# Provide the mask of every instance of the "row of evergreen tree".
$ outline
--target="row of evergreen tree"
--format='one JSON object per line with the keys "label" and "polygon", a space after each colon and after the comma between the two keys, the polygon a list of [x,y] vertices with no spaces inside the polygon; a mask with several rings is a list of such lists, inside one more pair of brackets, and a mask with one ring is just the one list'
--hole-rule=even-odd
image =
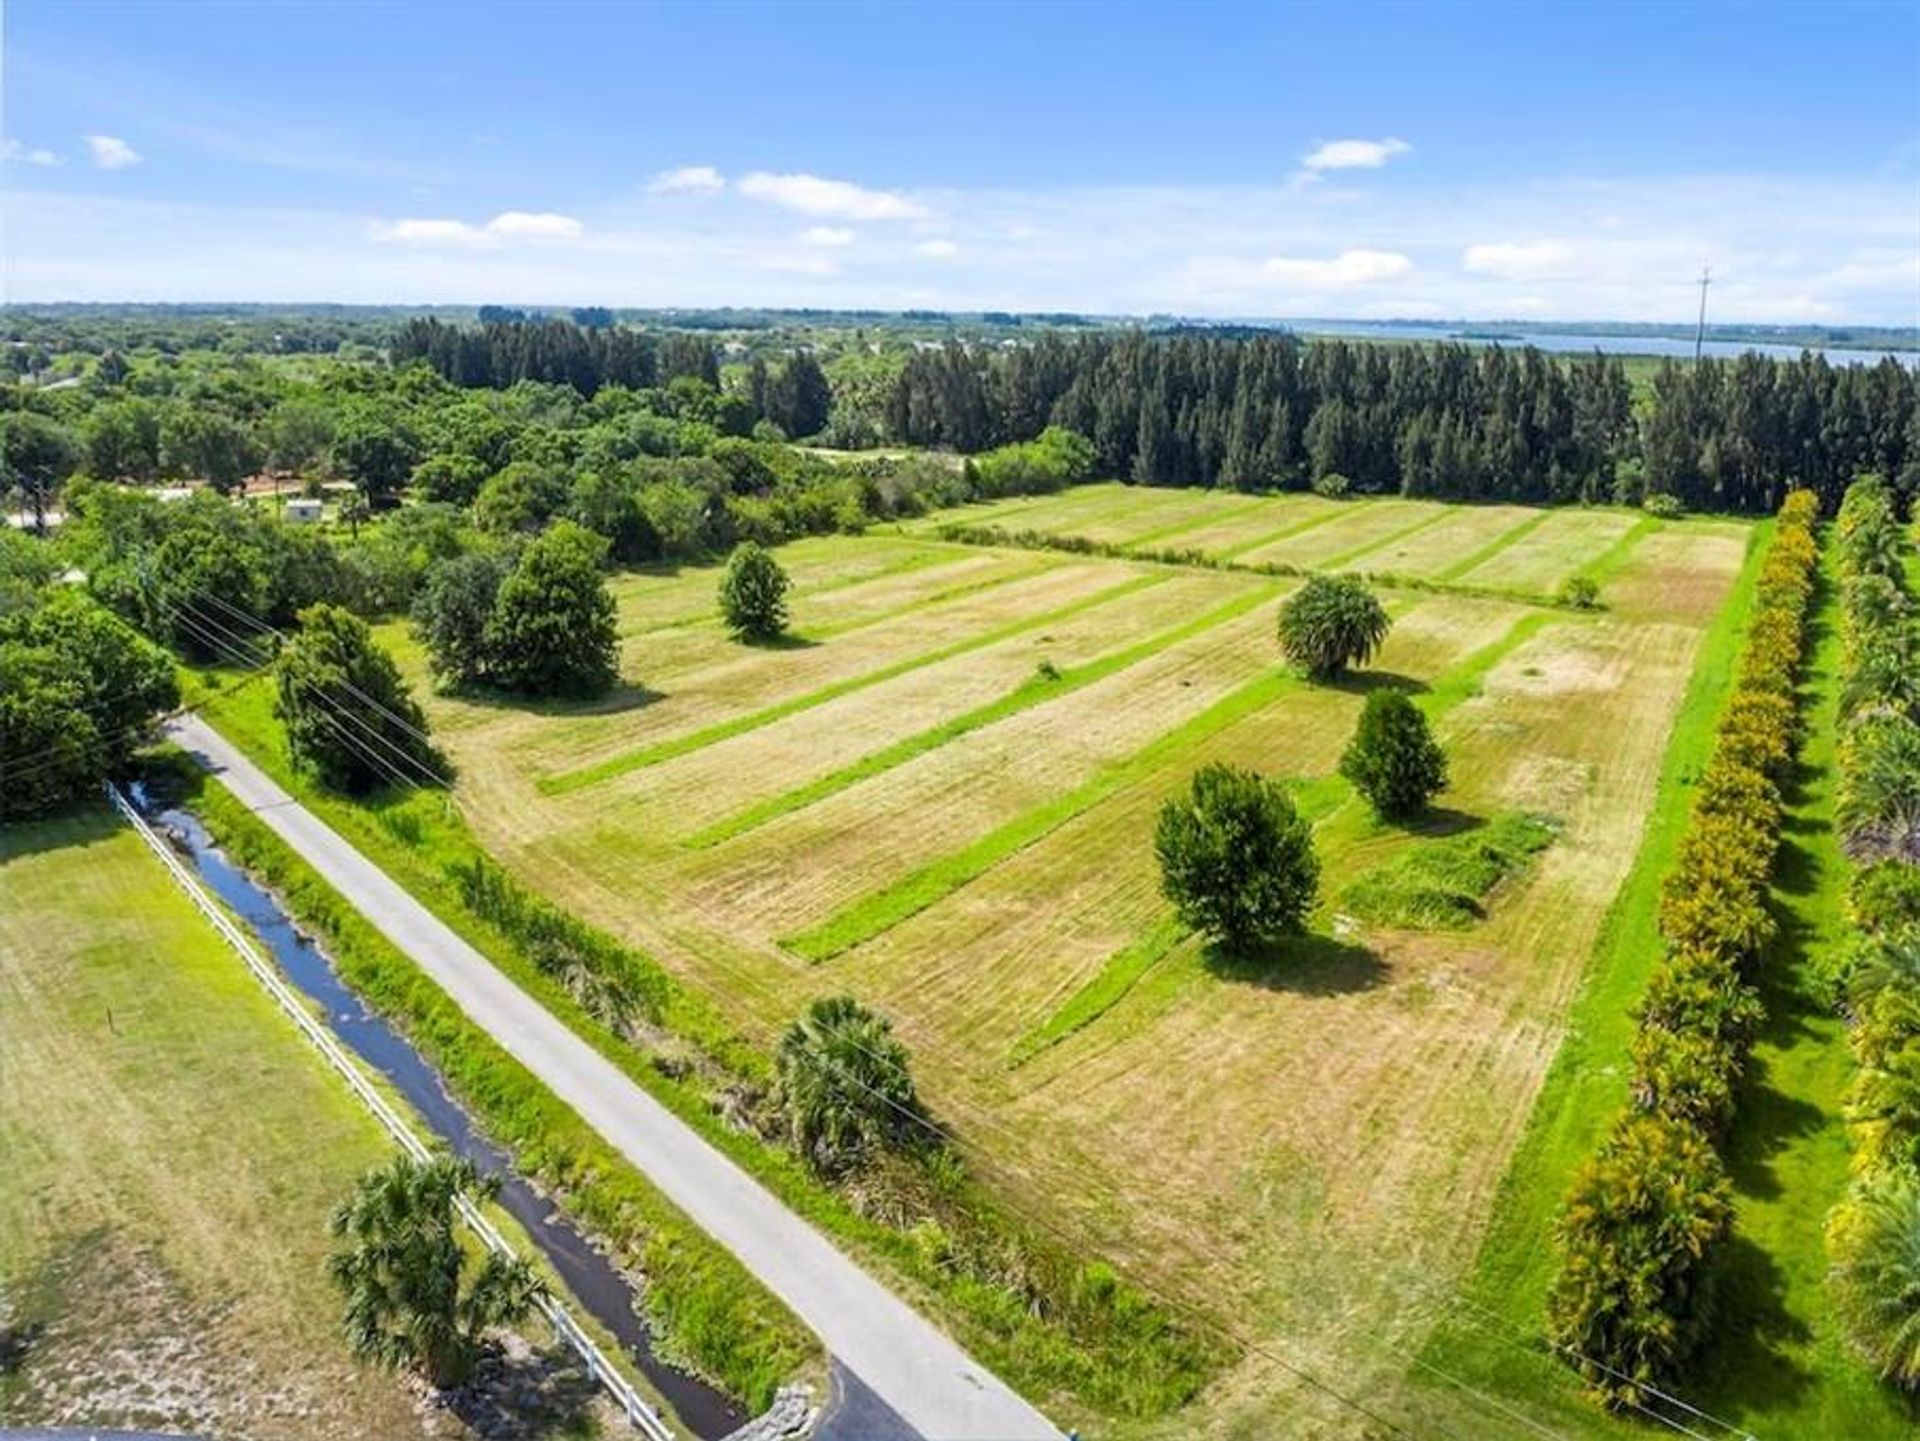
{"label": "row of evergreen tree", "polygon": [[1667,492],[1692,508],[1771,512],[1794,484],[1812,487],[1830,507],[1854,475],[1871,469],[1920,487],[1920,376],[1889,358],[1874,366],[1832,366],[1816,354],[1781,362],[1750,354],[1733,361],[1663,365],[1639,407],[1623,360],[1600,353],[1555,359],[1536,350],[1442,344],[1391,347],[1332,339],[1303,342],[1289,335],[1152,337],[1133,332],[1045,338],[1018,348],[988,349],[955,343],[911,355],[895,384],[886,415],[890,441],[970,450],[1032,438],[1051,422],[1074,429],[1095,442],[1099,473],[1159,484],[1279,488],[1343,476],[1353,490],[1459,498],[1541,501],[1627,499]]}
{"label": "row of evergreen tree", "polygon": [[503,320],[475,327],[447,324],[433,318],[413,318],[400,329],[390,350],[397,367],[422,359],[445,379],[463,387],[506,389],[522,381],[567,384],[589,398],[606,384],[642,389],[666,384],[684,374],[719,387],[719,359],[710,338],[682,332],[655,333],[630,329],[587,327],[563,319]]}

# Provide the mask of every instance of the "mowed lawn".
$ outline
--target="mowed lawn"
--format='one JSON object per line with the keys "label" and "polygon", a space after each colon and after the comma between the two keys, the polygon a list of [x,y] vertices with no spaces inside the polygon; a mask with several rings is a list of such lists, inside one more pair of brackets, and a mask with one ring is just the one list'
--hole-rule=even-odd
{"label": "mowed lawn", "polygon": [[310,1050],[132,832],[102,811],[66,820],[0,829],[0,1246],[0,1280],[14,1352],[0,1386],[0,1423],[110,1426],[269,1438],[468,1435],[456,1417],[423,1409],[400,1380],[356,1365],[338,1333],[338,1299],[323,1275],[328,1211],[360,1172],[391,1153],[383,1132]]}
{"label": "mowed lawn", "polygon": [[[1733,521],[1648,522],[1625,512],[1242,496],[1099,485],[781,549],[795,580],[793,642],[753,648],[730,641],[712,614],[716,567],[622,577],[623,690],[607,702],[571,709],[435,696],[428,709],[459,770],[463,808],[484,843],[530,884],[658,956],[767,1041],[814,995],[848,989],[887,1012],[912,1048],[924,1090],[1018,1210],[1094,1245],[1162,1292],[1201,1309],[1259,1348],[1168,1434],[1352,1433],[1354,1414],[1293,1377],[1296,1366],[1373,1397],[1418,1435],[1406,1382],[1439,1307],[1465,1275],[1607,913],[1639,851],[1674,724],[1705,642],[1747,563],[1749,527]],[[1257,966],[1220,963],[1169,919],[1150,850],[1157,807],[1214,758],[1285,777],[1314,823],[1326,874],[1314,934]],[[1350,683],[1314,686],[1280,665],[1273,620],[1293,576],[938,542],[944,518],[1185,549],[1401,575],[1423,585],[1381,589],[1395,626],[1374,666]],[[1341,889],[1408,846],[1518,810],[1552,816],[1561,833],[1529,875],[1497,892],[1480,924],[1444,935],[1363,928],[1340,917]],[[1370,685],[1412,689],[1451,754],[1454,781],[1426,835],[1375,825],[1334,769]],[[1585,614],[1540,603],[1574,573],[1600,578],[1606,607]],[[384,633],[425,692],[423,658],[397,625]],[[1515,1422],[1479,1412],[1484,1435],[1509,1434]]]}
{"label": "mowed lawn", "polygon": [[1568,580],[1610,562],[1609,548],[1624,538],[1667,528],[1664,523],[1621,508],[1543,508],[1504,504],[1465,505],[1388,497],[1334,500],[1306,493],[1256,497],[1228,492],[1161,489],[1104,482],[1057,494],[962,508],[910,523],[907,531],[931,536],[947,525],[992,526],[1056,539],[1080,538],[1144,553],[1176,551],[1196,553],[1222,563],[1368,573],[1389,577],[1550,597]]}

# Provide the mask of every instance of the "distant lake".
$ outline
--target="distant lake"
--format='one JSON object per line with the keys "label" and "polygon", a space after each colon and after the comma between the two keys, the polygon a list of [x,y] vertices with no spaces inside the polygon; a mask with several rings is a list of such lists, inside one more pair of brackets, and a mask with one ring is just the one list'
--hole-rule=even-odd
{"label": "distant lake", "polygon": [[[1588,353],[1598,350],[1606,353],[1689,359],[1695,354],[1692,339],[1564,334],[1547,331],[1495,335],[1475,333],[1471,325],[1456,328],[1387,322],[1317,321],[1290,322],[1291,327],[1306,335],[1333,335],[1382,340],[1453,341],[1474,344],[1498,344],[1514,348],[1528,346],[1554,353]],[[1805,348],[1823,356],[1831,365],[1875,364],[1889,355],[1910,368],[1920,367],[1920,352],[1891,352],[1862,349],[1799,346],[1708,339],[1702,346],[1703,356],[1729,359],[1751,351],[1772,359],[1797,360]]]}

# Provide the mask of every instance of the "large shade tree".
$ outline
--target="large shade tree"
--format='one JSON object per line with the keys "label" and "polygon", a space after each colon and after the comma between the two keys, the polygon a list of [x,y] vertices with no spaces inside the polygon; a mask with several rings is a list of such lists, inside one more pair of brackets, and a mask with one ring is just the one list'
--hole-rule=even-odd
{"label": "large shade tree", "polygon": [[501,583],[483,638],[492,676],[501,686],[538,696],[589,698],[604,694],[618,678],[616,607],[602,574],[608,541],[573,522],[562,520],[527,544],[511,573]]}
{"label": "large shade tree", "polygon": [[1162,889],[1184,922],[1233,951],[1303,930],[1317,891],[1319,868],[1308,825],[1281,784],[1251,771],[1215,763],[1196,772],[1187,794],[1168,800],[1159,816],[1154,843],[1162,874]]}
{"label": "large shade tree", "polygon": [[368,625],[343,607],[323,603],[301,612],[298,631],[283,645],[274,665],[277,688],[276,711],[285,726],[289,749],[296,763],[313,771],[328,787],[360,795],[387,782],[408,785],[445,780],[450,768],[428,739],[427,720],[388,654],[374,643]]}

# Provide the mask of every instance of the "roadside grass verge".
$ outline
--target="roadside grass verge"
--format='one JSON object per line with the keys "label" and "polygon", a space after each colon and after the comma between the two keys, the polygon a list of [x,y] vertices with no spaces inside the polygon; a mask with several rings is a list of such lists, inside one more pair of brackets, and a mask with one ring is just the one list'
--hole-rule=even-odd
{"label": "roadside grass verge", "polygon": [[[1018,1390],[1077,1422],[1157,1416],[1190,1400],[1230,1358],[1219,1344],[1196,1335],[1099,1262],[1084,1259],[1021,1220],[964,1168],[944,1168],[931,1183],[920,1179],[870,1212],[862,1210],[861,1189],[848,1193],[826,1186],[780,1143],[781,1127],[769,1116],[771,1060],[724,1028],[693,1041],[674,1028],[682,1017],[711,1018],[706,1009],[664,1011],[665,1024],[621,1033],[596,1016],[516,942],[466,909],[452,867],[483,856],[446,795],[425,791],[352,802],[320,790],[290,766],[268,692],[254,686],[210,718],[282,785],[336,829],[565,1024],[792,1208],[870,1266],[909,1302],[945,1324],[980,1360]],[[464,1018],[405,956],[390,951],[397,1001],[412,1001],[415,990],[454,1014],[434,1020],[464,1024]],[[277,844],[277,838],[219,787],[205,790],[228,804],[223,820]],[[523,1114],[510,1091],[501,1100],[528,1127],[534,1160],[545,1152],[537,1112]],[[473,1082],[489,1095],[503,1085],[477,1064]],[[296,917],[306,919],[297,894],[280,887]],[[564,1121],[586,1130],[570,1110],[559,1108]],[[412,1033],[405,1013],[388,1012]],[[713,1245],[696,1232],[694,1250]],[[701,1321],[724,1310],[694,1311]],[[723,1294],[713,1307],[739,1303]],[[222,828],[202,814],[225,844]],[[591,1182],[597,1167],[578,1173]]]}
{"label": "roadside grass verge", "polygon": [[1415,930],[1463,930],[1485,918],[1485,902],[1499,884],[1522,873],[1553,839],[1557,828],[1544,817],[1509,813],[1461,835],[1415,843],[1389,861],[1362,874],[1340,892],[1339,903],[1356,918],[1372,924]]}
{"label": "roadside grass verge", "polygon": [[801,809],[935,749],[955,739],[1036,706],[1063,697],[1151,657],[1180,642],[1244,614],[1278,597],[1280,588],[1264,588],[1239,596],[1223,605],[1136,644],[1053,674],[1036,674],[1003,697],[909,737],[816,780],[776,796],[715,824],[687,839],[689,849],[705,849],[752,830],[776,818]]}
{"label": "roadside grass verge", "polygon": [[774,723],[785,718],[903,675],[1059,622],[1163,580],[1164,576],[1149,574],[1129,577],[1126,581],[1047,612],[1032,615],[781,701],[775,704],[577,769],[546,775],[537,782],[538,790],[547,795],[564,794],[657,764]]}
{"label": "roadside grass verge", "polygon": [[665,1355],[701,1373],[755,1411],[765,1408],[778,1386],[821,1359],[818,1344],[789,1311],[534,1076],[476,1025],[348,902],[231,794],[183,764],[177,768],[186,806],[200,816],[223,849],[282,896],[292,914],[320,937],[344,979],[381,1012],[396,1021],[494,1141],[507,1149],[526,1173],[562,1199],[567,1209],[643,1273],[645,1315]]}
{"label": "roadside grass verge", "polygon": [[1156,768],[1302,684],[1296,676],[1276,670],[1249,682],[1124,760],[1110,764],[1088,781],[1048,803],[1025,812],[968,845],[851,904],[813,928],[781,941],[782,945],[810,961],[824,962],[887,930],[938,901],[1119,790],[1152,773]]}
{"label": "roadside grass verge", "polygon": [[1503,1177],[1473,1273],[1462,1286],[1469,1304],[1489,1314],[1493,1325],[1443,1319],[1422,1356],[1432,1364],[1500,1394],[1535,1402],[1556,1420],[1584,1433],[1632,1434],[1632,1428],[1594,1411],[1557,1361],[1544,1361],[1539,1342],[1515,1343],[1514,1335],[1537,1339],[1542,1333],[1545,1300],[1558,1260],[1548,1241],[1572,1174],[1627,1100],[1628,1047],[1635,1028],[1632,1010],[1661,951],[1656,921],[1661,888],[1691,814],[1691,788],[1712,747],[1721,701],[1729,689],[1753,602],[1759,566],[1774,528],[1769,519],[1753,526],[1739,577],[1702,642],[1681,706],[1674,717],[1651,808],[1632,869],[1610,908],[1565,1023],[1565,1033],[1534,1103],[1525,1132]]}

